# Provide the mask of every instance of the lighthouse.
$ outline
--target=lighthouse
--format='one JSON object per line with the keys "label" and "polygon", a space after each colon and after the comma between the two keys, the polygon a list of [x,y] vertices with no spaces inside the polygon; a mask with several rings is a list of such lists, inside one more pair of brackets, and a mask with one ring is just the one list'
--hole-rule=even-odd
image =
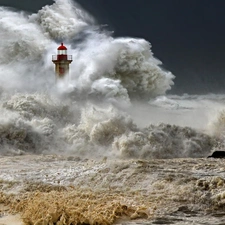
{"label": "lighthouse", "polygon": [[65,77],[65,75],[69,73],[69,65],[72,61],[72,55],[67,55],[67,50],[66,46],[61,43],[57,50],[57,55],[53,55],[52,57],[52,61],[55,65],[55,71],[56,81]]}

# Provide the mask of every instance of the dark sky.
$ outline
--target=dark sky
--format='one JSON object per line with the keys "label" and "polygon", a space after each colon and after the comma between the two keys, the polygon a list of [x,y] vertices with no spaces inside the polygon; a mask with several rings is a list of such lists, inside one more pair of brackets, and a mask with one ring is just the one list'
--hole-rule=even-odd
{"label": "dark sky", "polygon": [[[225,93],[225,0],[77,0],[83,7],[95,17],[100,24],[108,24],[108,29],[114,31],[114,36],[128,36],[145,38],[152,43],[154,55],[163,62],[163,67],[171,71],[176,77],[172,93],[191,93],[195,94],[212,92],[217,93]],[[6,5],[25,10],[35,12],[43,6],[52,2],[51,0],[40,0],[36,1],[24,0],[0,0],[0,5]]]}

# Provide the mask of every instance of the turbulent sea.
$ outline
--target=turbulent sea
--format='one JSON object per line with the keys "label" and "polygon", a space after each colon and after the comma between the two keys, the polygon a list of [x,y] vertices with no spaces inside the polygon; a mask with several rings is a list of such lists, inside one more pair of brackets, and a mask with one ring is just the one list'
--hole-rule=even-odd
{"label": "turbulent sea", "polygon": [[[115,38],[78,5],[68,0],[56,0],[54,4],[44,7],[34,14],[18,11],[12,8],[0,7],[0,135],[0,224],[27,225],[68,225],[83,224],[98,225],[123,224],[225,224],[225,168],[223,159],[206,158],[215,150],[224,150],[225,122],[225,95],[191,95],[185,94],[181,96],[165,94],[176,84],[175,76],[161,67],[161,62],[153,56],[150,43],[144,39],[128,38]],[[65,80],[55,81],[54,66],[51,60],[62,40],[67,47],[69,54],[73,56],[73,61]]]}

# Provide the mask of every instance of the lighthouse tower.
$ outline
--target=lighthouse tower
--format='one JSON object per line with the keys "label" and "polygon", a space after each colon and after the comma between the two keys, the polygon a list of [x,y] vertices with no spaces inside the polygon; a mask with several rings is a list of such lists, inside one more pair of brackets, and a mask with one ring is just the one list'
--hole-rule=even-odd
{"label": "lighthouse tower", "polygon": [[57,50],[58,50],[57,55],[53,55],[52,57],[52,61],[55,65],[55,69],[56,81],[59,79],[64,78],[67,73],[68,75],[69,71],[69,65],[72,61],[72,55],[67,55],[67,50],[66,46],[63,45],[63,43],[61,43],[61,47],[60,45]]}

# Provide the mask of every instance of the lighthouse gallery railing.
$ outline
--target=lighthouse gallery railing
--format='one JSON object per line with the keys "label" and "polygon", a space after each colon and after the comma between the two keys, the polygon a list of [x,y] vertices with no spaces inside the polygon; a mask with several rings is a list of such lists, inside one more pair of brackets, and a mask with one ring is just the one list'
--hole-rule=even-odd
{"label": "lighthouse gallery railing", "polygon": [[[66,60],[72,60],[72,55],[64,55],[63,54],[63,59]],[[55,61],[60,59],[58,58],[62,58],[59,56],[62,56],[62,55],[52,55],[52,60]]]}

